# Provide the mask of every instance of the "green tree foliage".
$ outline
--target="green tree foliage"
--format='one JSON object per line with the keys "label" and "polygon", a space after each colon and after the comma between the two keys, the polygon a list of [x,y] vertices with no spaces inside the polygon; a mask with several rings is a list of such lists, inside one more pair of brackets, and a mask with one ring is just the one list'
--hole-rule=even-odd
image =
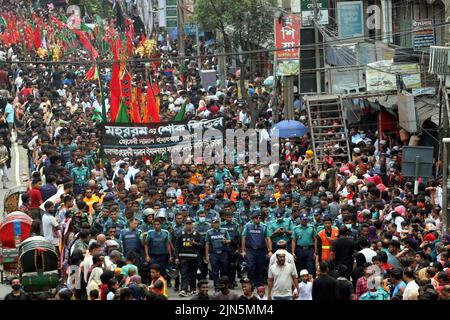
{"label": "green tree foliage", "polygon": [[109,1],[105,0],[69,0],[68,2],[69,6],[70,4],[79,5],[82,9],[82,13],[87,14],[92,17],[96,14],[100,15],[103,18],[114,18],[114,13],[112,9],[112,5]]}
{"label": "green tree foliage", "polygon": [[[259,50],[264,46],[272,46],[274,41],[274,14],[276,10],[277,0],[196,0],[193,20],[197,23],[206,31],[221,33],[223,41],[216,44],[225,49],[225,52],[233,52]],[[257,118],[261,110],[267,106],[268,100],[263,97],[256,99],[252,99],[247,93],[245,89],[244,80],[251,78],[246,67],[253,64],[255,55],[246,54],[238,56],[236,60],[238,66],[241,70],[241,75],[239,79],[239,83],[243,97],[246,101],[251,114],[251,122],[250,126],[254,127]]]}
{"label": "green tree foliage", "polygon": [[240,49],[244,51],[260,49],[262,44],[273,42],[273,28],[274,10],[277,0],[197,0],[195,4],[194,21],[199,24],[204,30],[222,32],[226,51]]}

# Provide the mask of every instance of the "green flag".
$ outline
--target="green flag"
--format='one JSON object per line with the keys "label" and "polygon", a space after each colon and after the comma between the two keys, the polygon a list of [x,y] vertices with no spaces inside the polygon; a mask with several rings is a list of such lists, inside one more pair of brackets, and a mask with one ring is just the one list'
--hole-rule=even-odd
{"label": "green flag", "polygon": [[81,25],[81,30],[85,31],[85,32],[89,33],[91,30],[86,24],[82,22]]}
{"label": "green flag", "polygon": [[4,26],[5,28],[7,25],[7,24],[3,17],[0,16],[0,25]]}
{"label": "green flag", "polygon": [[25,41],[22,41],[22,52],[25,57],[27,54],[28,54],[26,46]]}
{"label": "green flag", "polygon": [[157,155],[159,156],[156,156],[153,163],[155,167],[158,163],[160,159],[161,161],[162,156],[161,158],[161,155]]}
{"label": "green flag", "polygon": [[99,15],[97,15],[95,16],[96,20],[99,30],[99,34],[102,36],[104,36],[105,33],[104,32],[103,20],[102,19]]}
{"label": "green flag", "polygon": [[184,102],[182,106],[178,112],[174,120],[176,122],[183,121],[185,117],[186,109],[186,102]]}
{"label": "green flag", "polygon": [[122,100],[121,104],[119,108],[119,111],[116,117],[115,122],[116,123],[129,123],[129,119],[128,112],[123,100]]}

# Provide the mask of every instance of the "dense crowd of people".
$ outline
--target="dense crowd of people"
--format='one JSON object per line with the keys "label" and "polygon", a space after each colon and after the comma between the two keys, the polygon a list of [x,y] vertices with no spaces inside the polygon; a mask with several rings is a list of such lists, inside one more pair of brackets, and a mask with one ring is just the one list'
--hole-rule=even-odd
{"label": "dense crowd of people", "polygon": [[[250,300],[445,300],[450,298],[449,230],[442,230],[442,188],[439,178],[420,182],[418,194],[414,194],[413,183],[401,175],[402,142],[356,126],[349,134],[353,159],[336,167],[331,149],[321,157],[313,153],[309,134],[299,138],[281,139],[280,163],[269,169],[259,165],[207,165],[200,160],[194,164],[174,165],[167,156],[146,161],[139,157],[105,159],[101,156],[98,125],[101,121],[101,88],[84,78],[90,64],[7,63],[27,59],[19,46],[1,47],[0,52],[3,61],[0,79],[2,94],[2,114],[6,139],[0,139],[0,170],[4,187],[12,187],[6,174],[11,160],[11,131],[28,152],[30,176],[27,193],[22,195],[20,210],[33,217],[32,235],[41,235],[53,244],[60,257],[61,283],[65,286],[57,292],[56,299],[125,300],[177,299],[167,293],[170,287],[181,297],[194,299]],[[195,59],[177,60],[177,42],[162,32],[157,38],[161,62],[150,77],[160,85],[160,121],[173,121],[182,105],[186,103],[186,120],[199,120],[220,115],[225,118],[227,128],[249,128],[252,116],[245,101],[238,99],[238,77],[229,73],[224,89],[218,86],[202,87],[199,70],[217,67],[217,59],[203,60],[200,67]],[[249,93],[254,99],[269,97],[272,89],[264,87],[262,77],[250,82]],[[282,107],[282,100],[279,106],[267,106],[256,118],[257,129],[272,128],[272,107]],[[13,290],[5,299],[20,300],[28,298],[17,277],[11,281]],[[110,68],[99,68],[106,98],[109,93]],[[130,63],[128,67],[135,79],[145,79],[144,68]],[[307,123],[306,113],[300,102],[295,118]],[[191,56],[196,51],[191,41],[186,40],[186,53]],[[210,290],[208,279],[213,281],[214,293]],[[235,293],[239,282],[242,295]],[[203,53],[209,49],[202,45]]]}

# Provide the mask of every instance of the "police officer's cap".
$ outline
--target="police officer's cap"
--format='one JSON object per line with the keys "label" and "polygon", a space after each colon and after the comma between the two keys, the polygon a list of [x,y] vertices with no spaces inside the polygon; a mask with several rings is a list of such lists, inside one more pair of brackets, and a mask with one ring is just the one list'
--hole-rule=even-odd
{"label": "police officer's cap", "polygon": [[276,203],[276,199],[272,197],[270,198],[269,199],[269,203],[271,204]]}
{"label": "police officer's cap", "polygon": [[144,210],[142,214],[144,215],[142,216],[146,216],[153,215],[155,214],[155,211],[153,209],[149,208],[148,208]]}
{"label": "police officer's cap", "polygon": [[193,220],[189,217],[188,217],[185,222],[187,224],[192,224],[193,222]]}
{"label": "police officer's cap", "polygon": [[301,220],[308,220],[309,218],[308,214],[307,213],[303,213],[302,215],[301,213],[301,217],[300,215]]}
{"label": "police officer's cap", "polygon": [[290,199],[290,195],[284,194],[278,199],[283,201],[288,199],[289,197]]}
{"label": "police officer's cap", "polygon": [[216,199],[212,196],[207,196],[209,197],[205,197],[207,198],[204,200],[209,201],[211,202],[215,200]]}
{"label": "police officer's cap", "polygon": [[322,213],[320,209],[315,209],[314,212],[314,216],[318,216],[323,214]]}
{"label": "police officer's cap", "polygon": [[275,214],[276,218],[280,218],[284,217],[284,211],[280,210],[276,210]]}
{"label": "police officer's cap", "polygon": [[103,200],[104,202],[113,201],[114,201],[115,198],[113,194],[109,193],[107,194],[106,194]]}
{"label": "police officer's cap", "polygon": [[276,243],[278,247],[282,247],[287,245],[287,242],[284,240],[280,240]]}
{"label": "police officer's cap", "polygon": [[220,222],[220,218],[217,218],[217,217],[212,220],[213,223],[217,223]]}
{"label": "police officer's cap", "polygon": [[167,197],[169,198],[176,199],[177,197],[175,192],[171,191],[167,193]]}
{"label": "police officer's cap", "polygon": [[252,213],[251,217],[253,218],[257,217],[260,217],[261,215],[260,211],[258,210],[254,210]]}
{"label": "police officer's cap", "polygon": [[189,210],[189,206],[187,205],[183,205],[182,207],[181,205],[181,210],[184,211],[188,211]]}
{"label": "police officer's cap", "polygon": [[224,192],[224,188],[223,187],[220,187],[216,188],[216,193],[221,192],[223,193]]}

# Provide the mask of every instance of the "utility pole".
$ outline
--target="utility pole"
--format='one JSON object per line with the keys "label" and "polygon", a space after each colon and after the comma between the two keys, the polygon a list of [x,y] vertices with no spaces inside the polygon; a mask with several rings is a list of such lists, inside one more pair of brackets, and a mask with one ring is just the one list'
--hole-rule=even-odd
{"label": "utility pole", "polygon": [[443,151],[442,156],[443,160],[442,167],[442,187],[443,191],[442,206],[442,214],[443,226],[442,235],[447,235],[449,228],[450,215],[449,204],[449,161],[450,149],[448,144],[450,143],[449,132],[449,118],[448,114],[449,110],[449,103],[447,93],[445,86],[445,79],[443,82],[441,79],[441,89],[439,93],[443,96],[445,105],[443,107],[443,136],[442,141]]}
{"label": "utility pole", "polygon": [[320,62],[320,57],[319,36],[319,32],[318,28],[319,20],[319,9],[317,4],[317,0],[313,0],[314,19],[313,21],[314,25],[315,45],[315,54],[316,76],[316,84],[317,92],[319,95],[322,91],[321,84],[321,71],[319,71],[321,67]]}
{"label": "utility pole", "polygon": [[[273,100],[272,113],[273,123],[278,123],[278,101],[277,96],[278,92],[277,83],[277,67],[276,52],[273,52],[274,57],[273,58],[273,88],[272,92],[273,96]],[[276,25],[277,21],[274,16],[274,38],[276,35]]]}
{"label": "utility pole", "polygon": [[199,28],[198,23],[196,26],[196,53],[198,57],[197,60],[197,64],[200,71],[201,68],[201,61],[200,54],[201,56],[200,45]]}
{"label": "utility pole", "polygon": [[[294,95],[293,91],[294,81],[294,76],[283,76],[284,98],[284,110],[285,114],[284,115],[285,120],[293,120],[294,118]],[[283,9],[284,11],[289,8],[290,10],[290,2],[288,1],[283,1]],[[295,32],[300,32],[300,30],[295,30]],[[285,13],[290,15],[290,11],[289,13]]]}
{"label": "utility pole", "polygon": [[185,28],[184,9],[183,0],[177,0],[177,20],[178,48],[178,52],[179,56],[185,56]]}

